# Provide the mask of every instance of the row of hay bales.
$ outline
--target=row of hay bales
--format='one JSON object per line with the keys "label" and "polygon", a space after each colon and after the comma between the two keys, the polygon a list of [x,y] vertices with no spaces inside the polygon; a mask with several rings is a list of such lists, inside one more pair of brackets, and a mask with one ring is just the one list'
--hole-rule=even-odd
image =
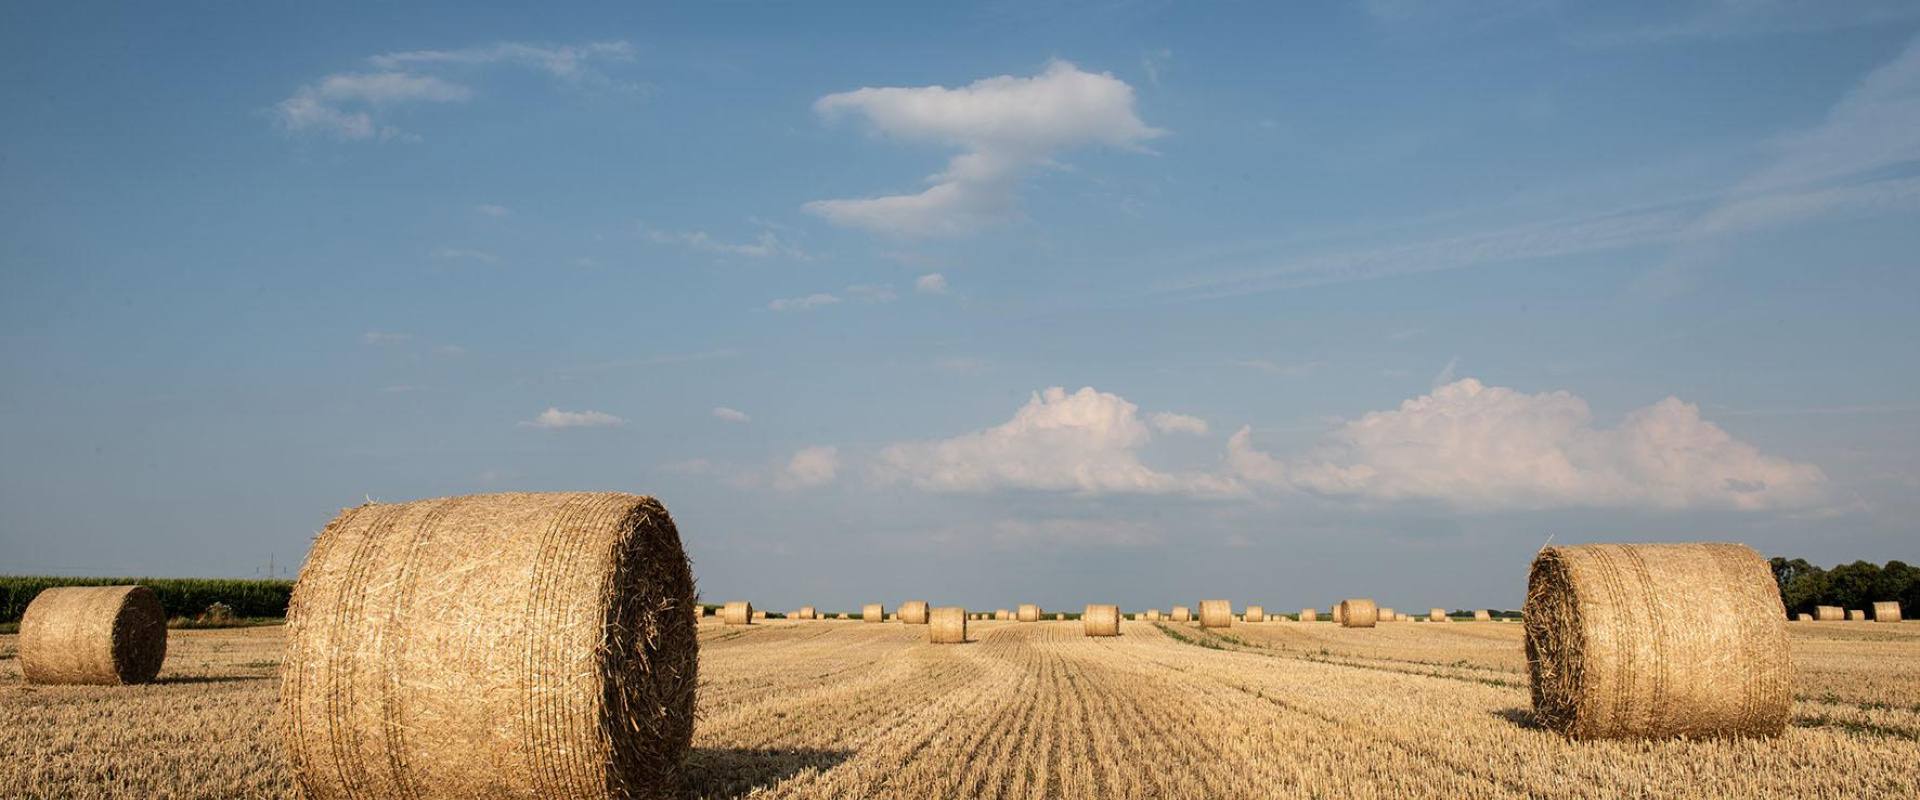
{"label": "row of hay bales", "polygon": [[[1803,622],[1822,621],[1865,621],[1869,619],[1867,610],[1858,609],[1845,610],[1837,606],[1817,606],[1813,614],[1801,613],[1796,615],[1795,621]],[[1872,612],[1872,620],[1876,622],[1901,622],[1903,618],[1901,606],[1897,601],[1874,602]]]}

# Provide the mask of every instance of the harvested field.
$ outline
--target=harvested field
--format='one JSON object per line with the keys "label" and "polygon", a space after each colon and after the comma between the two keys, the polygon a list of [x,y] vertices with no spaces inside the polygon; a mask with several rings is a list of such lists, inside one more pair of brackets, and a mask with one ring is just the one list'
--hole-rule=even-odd
{"label": "harvested field", "polygon": [[[759,788],[767,798],[1378,796],[1382,797],[1754,797],[1913,796],[1920,791],[1920,688],[1907,673],[1920,659],[1920,623],[1790,626],[1789,639],[1796,672],[1793,724],[1775,740],[1572,743],[1531,723],[1520,625],[1412,625],[1349,630],[1327,623],[1203,629],[1196,625],[1123,621],[1119,638],[1086,638],[1081,622],[979,622],[962,645],[932,645],[919,627],[777,620],[741,628],[702,620],[699,713],[687,798],[734,798]],[[282,628],[175,631],[159,683],[144,686],[46,687],[24,685],[15,656],[17,636],[0,639],[0,797],[293,797],[275,723]],[[1326,743],[1360,739],[1390,768],[1356,770],[1349,754]],[[1208,740],[1208,749],[1168,746]],[[1360,681],[1379,691],[1353,692]]]}

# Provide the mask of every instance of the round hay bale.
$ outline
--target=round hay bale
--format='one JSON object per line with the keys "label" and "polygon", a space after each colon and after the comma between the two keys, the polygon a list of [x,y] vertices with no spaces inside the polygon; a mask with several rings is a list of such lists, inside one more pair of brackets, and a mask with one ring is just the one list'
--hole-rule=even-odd
{"label": "round hay bale", "polygon": [[155,594],[142,585],[89,587],[56,587],[43,590],[27,605],[20,623],[17,656],[26,683],[108,685],[152,682],[164,662],[167,642],[166,614]]}
{"label": "round hay bale", "polygon": [[1226,628],[1232,626],[1233,616],[1230,601],[1221,599],[1200,601],[1200,621],[1203,628]]}
{"label": "round hay bale", "polygon": [[1401,622],[1408,622],[1412,621],[1411,615],[1402,612],[1396,614],[1396,621]]}
{"label": "round hay bale", "polygon": [[1266,621],[1266,617],[1262,606],[1254,605],[1249,605],[1244,612],[1244,621],[1251,623],[1258,623]]}
{"label": "round hay bale", "polygon": [[1798,613],[1794,621],[1801,622],[1809,622],[1813,621],[1813,615],[1806,613]]}
{"label": "round hay bale", "polygon": [[1847,621],[1866,621],[1867,618],[1865,610],[1855,609],[1847,611]]}
{"label": "round hay bale", "polygon": [[1017,620],[1020,622],[1036,622],[1040,619],[1041,611],[1037,605],[1029,604],[1022,604],[1018,606]]}
{"label": "round hay bale", "polygon": [[850,620],[850,614],[845,612],[837,614],[837,618],[840,620]]}
{"label": "round hay bale", "polygon": [[1429,611],[1428,620],[1432,622],[1442,622],[1449,621],[1446,610],[1438,608],[1434,608]]}
{"label": "round hay bale", "polygon": [[1786,728],[1791,707],[1791,667],[1781,597],[1768,564],[1754,550],[1739,544],[1599,544],[1543,548],[1532,565],[1525,610],[1525,636],[1535,714],[1544,724],[1574,739],[1635,738],[1717,735],[1777,735]]}
{"label": "round hay bale", "polygon": [[1476,610],[1474,613],[1474,620],[1477,622],[1487,622],[1493,620],[1489,610],[1483,610]]}
{"label": "round hay bale", "polygon": [[1157,609],[1150,609],[1145,612],[1145,620],[1150,621],[1157,621],[1161,619],[1161,612]]}
{"label": "round hay bale", "polygon": [[1900,604],[1896,601],[1880,601],[1873,604],[1874,618],[1875,622],[1902,622],[1902,613]]}
{"label": "round hay bale", "polygon": [[757,622],[768,620],[768,613],[760,610],[753,611],[753,620]]}
{"label": "round hay bale", "polygon": [[1118,605],[1108,605],[1088,604],[1083,611],[1082,618],[1084,632],[1087,637],[1103,637],[1118,636],[1120,632],[1121,614]]}
{"label": "round hay bale", "polygon": [[699,668],[694,578],[672,519],[654,498],[618,493],[512,493],[349,508],[329,524],[314,544],[291,597],[281,689],[284,750],[298,791],[307,798],[376,797],[442,798],[511,797],[573,798],[656,797],[678,791],[692,739]]}
{"label": "round hay bale", "polygon": [[1178,623],[1184,623],[1190,621],[1192,614],[1188,606],[1174,606],[1169,617],[1170,621]]}
{"label": "round hay bale", "polygon": [[1343,600],[1336,608],[1336,616],[1344,628],[1374,628],[1379,618],[1374,600],[1361,598]]}
{"label": "round hay bale", "polygon": [[1393,622],[1398,621],[1398,617],[1393,608],[1378,608],[1376,614],[1376,620],[1379,622]]}
{"label": "round hay bale", "polygon": [[1068,618],[1066,613],[1062,612],[1057,612],[1054,617],[1055,621],[1066,621]]}
{"label": "round hay bale", "polygon": [[966,642],[967,614],[964,608],[956,607],[941,607],[933,609],[929,612],[929,642],[937,644],[960,644]]}
{"label": "round hay bale", "polygon": [[994,621],[1008,621],[1012,619],[1012,612],[1006,609],[997,609],[994,613]]}
{"label": "round hay bale", "polygon": [[1331,611],[1331,617],[1333,622],[1337,624],[1344,624],[1344,610],[1339,604],[1335,604]]}
{"label": "round hay bale", "polygon": [[1313,622],[1317,621],[1317,609],[1302,609],[1299,616],[1299,620],[1303,622]]}
{"label": "round hay bale", "polygon": [[758,618],[750,602],[742,601],[734,601],[725,604],[720,613],[723,623],[727,625],[749,625]]}
{"label": "round hay bale", "polygon": [[815,620],[819,618],[815,606],[803,606],[796,615],[797,619],[808,620]]}
{"label": "round hay bale", "polygon": [[924,601],[909,601],[899,607],[897,615],[904,624],[929,624],[929,605]]}
{"label": "round hay bale", "polygon": [[863,608],[861,617],[863,621],[871,623],[881,622],[885,621],[886,615],[884,608],[881,604],[865,604]]}
{"label": "round hay bale", "polygon": [[1842,608],[1835,606],[1817,606],[1815,612],[1815,618],[1819,621],[1843,621],[1845,618],[1845,613]]}

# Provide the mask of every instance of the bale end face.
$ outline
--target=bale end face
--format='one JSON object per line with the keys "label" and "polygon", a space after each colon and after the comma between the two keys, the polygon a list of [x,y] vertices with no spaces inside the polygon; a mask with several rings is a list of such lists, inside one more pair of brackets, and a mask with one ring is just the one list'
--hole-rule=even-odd
{"label": "bale end face", "polygon": [[[1680,736],[1779,735],[1787,725],[1792,698],[1784,608],[1769,566],[1757,553],[1741,544],[1604,544],[1545,548],[1533,563],[1525,609],[1525,640],[1535,714],[1545,725],[1574,739],[1661,738]],[[1687,613],[1696,609],[1712,609],[1712,614]]]}
{"label": "bale end face", "polygon": [[167,642],[166,615],[156,595],[148,588],[137,586],[59,587],[44,589],[30,602],[20,622],[17,655],[25,682],[38,684],[114,685],[152,682],[164,662]]}

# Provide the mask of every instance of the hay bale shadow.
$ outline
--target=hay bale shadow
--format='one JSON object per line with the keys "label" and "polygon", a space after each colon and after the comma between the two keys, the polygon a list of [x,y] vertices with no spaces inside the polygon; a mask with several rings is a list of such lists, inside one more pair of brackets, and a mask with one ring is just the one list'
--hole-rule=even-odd
{"label": "hay bale shadow", "polygon": [[1493,715],[1501,718],[1525,730],[1546,730],[1545,726],[1539,721],[1531,708],[1508,708],[1493,712]]}
{"label": "hay bale shadow", "polygon": [[689,783],[683,796],[691,800],[731,800],[745,796],[757,790],[774,786],[808,769],[826,771],[848,760],[853,754],[852,750],[808,748],[719,748],[695,747],[685,764]]}
{"label": "hay bale shadow", "polygon": [[152,684],[212,684],[264,681],[278,681],[280,676],[276,675],[238,676],[229,675],[223,676],[172,676],[157,678]]}

